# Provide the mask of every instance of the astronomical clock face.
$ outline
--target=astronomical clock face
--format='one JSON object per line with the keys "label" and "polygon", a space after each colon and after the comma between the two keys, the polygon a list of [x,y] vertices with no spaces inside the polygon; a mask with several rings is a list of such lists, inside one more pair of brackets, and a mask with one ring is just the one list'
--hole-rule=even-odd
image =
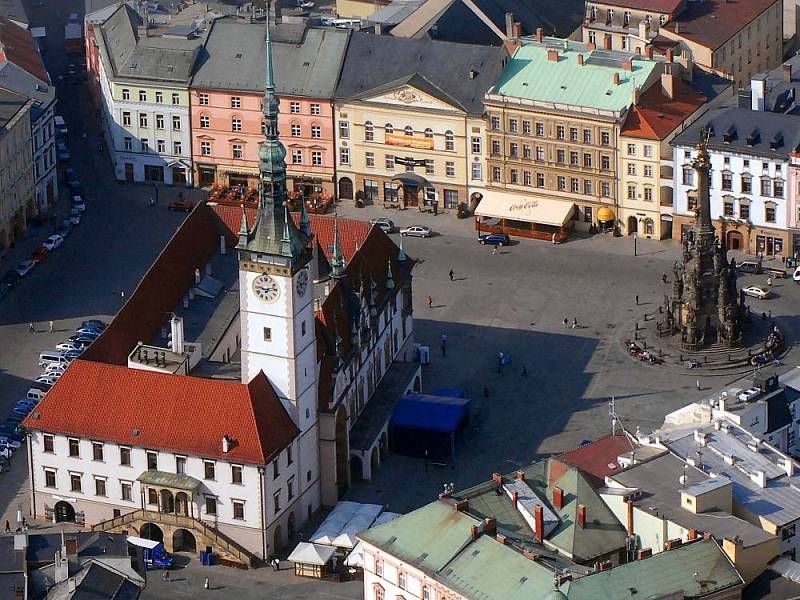
{"label": "astronomical clock face", "polygon": [[280,290],[278,284],[273,278],[266,274],[262,274],[254,280],[252,286],[254,293],[259,300],[266,303],[272,303],[276,301],[280,294]]}
{"label": "astronomical clock face", "polygon": [[296,286],[297,294],[301,297],[303,297],[308,287],[308,281],[309,279],[307,271],[304,270],[299,272],[296,281]]}

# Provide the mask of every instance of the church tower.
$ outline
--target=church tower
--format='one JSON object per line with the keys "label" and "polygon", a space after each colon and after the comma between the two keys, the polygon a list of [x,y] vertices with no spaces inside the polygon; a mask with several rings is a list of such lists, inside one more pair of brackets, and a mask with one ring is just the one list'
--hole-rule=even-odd
{"label": "church tower", "polygon": [[275,89],[268,17],[266,25],[266,57],[265,90],[263,101],[264,137],[259,149],[260,169],[259,207],[252,232],[244,213],[237,247],[239,259],[242,383],[249,383],[261,370],[266,375],[302,433],[306,432],[316,424],[317,386],[317,369],[312,285],[309,270],[312,253],[310,246],[312,235],[305,218],[299,230],[292,220],[287,203],[286,151],[279,139],[278,130],[279,101]]}

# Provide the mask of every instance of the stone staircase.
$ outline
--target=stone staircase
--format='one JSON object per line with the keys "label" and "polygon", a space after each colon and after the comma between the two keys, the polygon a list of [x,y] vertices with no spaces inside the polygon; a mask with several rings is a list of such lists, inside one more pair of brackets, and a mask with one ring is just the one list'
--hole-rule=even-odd
{"label": "stone staircase", "polygon": [[139,509],[132,512],[92,525],[92,531],[98,531],[117,532],[134,530],[138,533],[145,524],[151,523],[159,526],[164,533],[164,542],[166,550],[172,552],[172,535],[176,529],[185,529],[191,532],[196,538],[196,548],[211,546],[216,554],[227,564],[252,568],[263,566],[263,560],[217,529],[197,519],[187,516]]}

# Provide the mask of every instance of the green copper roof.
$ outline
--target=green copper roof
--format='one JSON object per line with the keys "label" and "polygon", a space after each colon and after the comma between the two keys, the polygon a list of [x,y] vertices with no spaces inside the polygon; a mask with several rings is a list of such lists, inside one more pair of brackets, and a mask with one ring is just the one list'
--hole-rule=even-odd
{"label": "green copper roof", "polygon": [[[568,50],[564,50],[564,42],[556,46],[555,41],[548,41],[547,45],[529,44],[521,46],[510,60],[496,84],[488,93],[558,104],[570,105],[605,111],[622,111],[628,108],[632,101],[634,84],[640,90],[659,63],[624,53],[602,50],[589,51],[582,45],[570,41]],[[548,60],[548,49],[558,50],[558,61]],[[624,60],[632,58],[632,72],[623,67]],[[615,73],[619,75],[620,83],[616,86],[612,80]],[[578,63],[578,55],[583,55],[584,65]]]}

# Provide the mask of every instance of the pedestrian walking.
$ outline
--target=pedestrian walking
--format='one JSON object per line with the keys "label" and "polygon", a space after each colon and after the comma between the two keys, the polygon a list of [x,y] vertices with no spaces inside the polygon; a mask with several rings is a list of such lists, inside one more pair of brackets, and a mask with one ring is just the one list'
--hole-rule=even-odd
{"label": "pedestrian walking", "polygon": [[29,325],[29,332],[31,333],[35,333],[35,328],[33,323],[31,322]]}
{"label": "pedestrian walking", "polygon": [[569,323],[568,318],[565,317],[563,321],[563,326],[564,328],[568,328]]}
{"label": "pedestrian walking", "polygon": [[54,332],[54,322],[55,321],[51,320],[49,322],[49,331],[50,333]]}
{"label": "pedestrian walking", "polygon": [[522,369],[522,376],[523,378],[527,378],[528,374],[526,366],[523,366]]}
{"label": "pedestrian walking", "polygon": [[212,589],[210,587],[209,577],[205,577],[204,584],[204,589],[208,590]]}
{"label": "pedestrian walking", "polygon": [[447,337],[447,335],[443,333],[441,336],[441,340],[440,344],[442,357],[446,357]]}
{"label": "pedestrian walking", "polygon": [[697,379],[696,382],[696,387],[698,391],[701,390],[701,386],[700,379]]}
{"label": "pedestrian walking", "polygon": [[576,318],[573,318],[572,324],[572,328],[575,329],[578,327],[578,323]]}
{"label": "pedestrian walking", "polygon": [[668,280],[668,277],[666,273],[662,273],[662,282],[665,284],[667,284]]}
{"label": "pedestrian walking", "polygon": [[432,297],[430,296],[428,296],[428,306],[430,310],[432,307]]}
{"label": "pedestrian walking", "polygon": [[280,562],[277,558],[273,558],[271,561],[272,570],[276,572],[280,570]]}
{"label": "pedestrian walking", "polygon": [[125,293],[126,292],[122,291],[120,293],[121,300],[124,302],[125,297]]}
{"label": "pedestrian walking", "polygon": [[639,305],[639,297],[637,294],[635,297],[635,304],[638,305]]}
{"label": "pedestrian walking", "polygon": [[771,276],[767,278],[767,286],[770,287],[772,286],[772,278]]}
{"label": "pedestrian walking", "polygon": [[492,251],[492,255],[496,255],[498,251],[497,250],[497,246],[494,246]]}
{"label": "pedestrian walking", "polygon": [[170,580],[169,571],[165,568],[162,573],[162,580],[166,582],[169,582]]}
{"label": "pedestrian walking", "polygon": [[504,355],[503,352],[499,352],[498,357],[498,374],[502,374],[502,370],[503,362]]}
{"label": "pedestrian walking", "polygon": [[454,271],[451,269],[450,268],[449,275],[450,281],[454,281]]}
{"label": "pedestrian walking", "polygon": [[554,246],[557,242],[556,237],[556,233],[553,233],[552,236],[552,243]]}
{"label": "pedestrian walking", "polygon": [[5,522],[5,533],[7,533],[7,534],[11,532],[10,523],[8,519],[6,519]]}

